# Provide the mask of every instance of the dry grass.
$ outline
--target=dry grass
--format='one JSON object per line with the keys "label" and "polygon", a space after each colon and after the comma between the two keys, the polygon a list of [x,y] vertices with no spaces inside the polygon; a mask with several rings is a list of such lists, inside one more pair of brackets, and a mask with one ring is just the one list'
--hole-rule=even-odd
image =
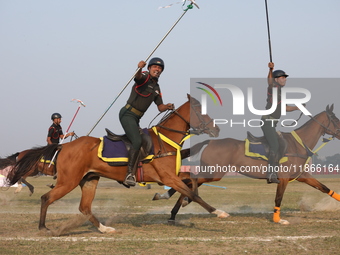
{"label": "dry grass", "polygon": [[[340,225],[339,214],[340,204],[326,195],[304,184],[296,182],[289,184],[282,205],[282,218],[290,221],[291,225],[283,226],[271,222],[276,185],[268,185],[263,181],[246,178],[227,178],[215,184],[228,187],[223,189],[206,186],[200,187],[200,195],[210,204],[231,214],[228,219],[219,219],[209,214],[202,208],[195,204],[182,208],[175,225],[166,224],[170,211],[178,196],[169,200],[151,201],[155,192],[164,192],[163,188],[153,184],[151,190],[144,187],[127,189],[110,180],[101,179],[93,206],[93,212],[106,225],[116,228],[118,232],[114,234],[101,234],[84,217],[80,216],[78,210],[80,189],[75,190],[49,207],[47,225],[52,231],[48,233],[38,231],[40,196],[50,189],[44,185],[52,181],[51,177],[30,178],[29,180],[36,188],[34,196],[29,197],[27,187],[20,194],[14,194],[14,187],[0,192],[1,217],[0,222],[0,254],[114,254],[263,254],[336,254],[340,247],[339,229]],[[340,191],[340,178],[318,178],[322,182],[335,191]]]}

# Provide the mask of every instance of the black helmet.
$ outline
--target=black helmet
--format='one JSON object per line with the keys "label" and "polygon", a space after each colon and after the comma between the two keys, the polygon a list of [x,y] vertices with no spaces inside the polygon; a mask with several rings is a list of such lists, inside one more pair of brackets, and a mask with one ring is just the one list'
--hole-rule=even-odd
{"label": "black helmet", "polygon": [[61,114],[57,113],[53,113],[51,116],[51,118],[52,120],[62,118]]}
{"label": "black helmet", "polygon": [[153,58],[150,60],[147,68],[148,68],[153,65],[157,65],[161,67],[162,67],[162,71],[164,71],[164,66],[165,68],[164,61],[160,58],[156,57],[154,58]]}
{"label": "black helmet", "polygon": [[273,78],[283,77],[282,76],[288,77],[290,75],[288,75],[282,70],[275,70],[273,73]]}

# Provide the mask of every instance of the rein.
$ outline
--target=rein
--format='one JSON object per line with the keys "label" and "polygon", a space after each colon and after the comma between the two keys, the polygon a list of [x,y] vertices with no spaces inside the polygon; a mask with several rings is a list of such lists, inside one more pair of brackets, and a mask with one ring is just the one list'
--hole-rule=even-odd
{"label": "rein", "polygon": [[[333,139],[336,135],[337,136],[340,131],[340,130],[339,126],[335,122],[333,118],[337,116],[334,115],[334,112],[332,115],[326,112],[328,119],[330,120],[327,127],[321,123],[316,119],[314,118],[316,117],[310,116],[309,116],[312,120],[316,122],[322,127],[325,129],[324,134],[325,134],[327,130],[330,134],[331,132]],[[337,127],[336,130],[336,132],[333,132],[333,131],[329,129],[329,127],[332,122],[334,126]]]}
{"label": "rein", "polygon": [[[190,134],[188,133],[199,135],[205,133],[203,132],[210,129],[206,127],[212,122],[212,119],[211,118],[209,122],[205,122],[201,115],[195,110],[195,107],[200,106],[200,104],[197,104],[193,105],[190,103],[191,108],[199,119],[200,123],[199,127],[193,127],[190,123],[190,122],[185,119],[177,110],[177,109],[172,111],[164,116],[159,122],[156,126],[163,128],[169,131],[180,133],[184,135]],[[172,114],[175,114],[183,120],[189,127],[190,128],[186,131],[183,131],[172,129],[162,125],[159,124],[163,122]],[[158,115],[154,118],[155,119]]]}
{"label": "rein", "polygon": [[300,120],[303,114],[302,111],[299,116],[295,121],[294,119],[294,122],[288,125],[285,125],[289,127],[292,126]]}
{"label": "rein", "polygon": [[[160,158],[160,157],[176,155],[176,174],[178,175],[180,169],[181,163],[181,156],[180,151],[183,145],[184,141],[188,139],[192,136],[198,134],[204,133],[205,130],[210,129],[206,127],[212,120],[206,123],[200,114],[196,111],[195,107],[200,106],[198,103],[194,105],[190,102],[189,101],[191,108],[198,118],[200,123],[198,127],[193,127],[190,123],[190,121],[188,121],[179,113],[177,109],[172,111],[164,116],[156,126],[152,127],[153,132],[156,134],[159,140],[160,147],[165,149],[162,142],[166,143],[173,147],[177,152],[166,152],[158,155],[154,158]],[[186,123],[189,128],[185,131],[173,129],[160,124],[161,123],[166,121],[173,114],[175,114]],[[159,127],[172,132],[179,133],[183,135],[183,137],[179,143],[175,142],[158,131],[156,127]]]}
{"label": "rein", "polygon": [[[329,141],[333,140],[340,130],[338,126],[335,122],[333,118],[335,115],[333,114],[331,115],[327,113],[327,116],[329,120],[329,123],[327,127],[321,123],[312,116],[309,117],[330,133],[332,133],[332,137],[330,138],[323,138],[323,143],[315,150],[314,151],[304,144],[302,140],[297,134],[295,131],[290,132],[292,135],[299,144],[306,149],[307,153],[307,157],[308,156],[304,165],[303,170],[298,176],[288,182],[292,182],[296,180],[305,172],[306,166],[309,162],[312,156],[325,146]],[[335,133],[329,129],[329,127],[331,123],[337,128]],[[326,131],[324,131],[325,135]]]}

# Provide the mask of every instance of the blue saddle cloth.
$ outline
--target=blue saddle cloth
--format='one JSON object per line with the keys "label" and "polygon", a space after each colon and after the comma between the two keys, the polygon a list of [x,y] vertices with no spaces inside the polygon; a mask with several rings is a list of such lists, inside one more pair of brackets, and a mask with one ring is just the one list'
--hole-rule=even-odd
{"label": "blue saddle cloth", "polygon": [[[98,157],[102,159],[103,161],[111,163],[117,163],[117,165],[126,165],[128,161],[128,151],[124,142],[122,141],[113,141],[111,140],[106,136],[99,138],[102,140],[99,146],[98,151]],[[149,160],[153,158],[154,154],[154,150],[153,145],[148,154],[149,154],[144,160]],[[148,129],[143,129],[144,134],[149,135],[149,133]]]}
{"label": "blue saddle cloth", "polygon": [[[255,158],[262,159],[267,161],[268,159],[268,152],[267,154],[264,145],[261,143],[257,143],[259,142],[253,143],[248,140],[250,139],[245,139],[245,155],[250,157]],[[283,163],[287,161],[288,159],[288,158],[284,156],[279,161],[279,163]]]}

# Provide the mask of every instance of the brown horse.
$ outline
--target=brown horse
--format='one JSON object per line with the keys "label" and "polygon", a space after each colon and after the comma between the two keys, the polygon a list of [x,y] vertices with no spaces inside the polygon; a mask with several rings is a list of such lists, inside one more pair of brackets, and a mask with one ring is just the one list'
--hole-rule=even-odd
{"label": "brown horse", "polygon": [[[31,167],[38,162],[42,155],[46,157],[52,154],[58,149],[60,149],[56,163],[58,175],[56,185],[53,189],[41,197],[41,209],[40,214],[39,229],[46,229],[45,223],[48,206],[64,196],[75,188],[80,185],[82,193],[79,209],[83,214],[88,216],[93,225],[102,233],[115,232],[114,228],[103,226],[92,213],[91,209],[91,205],[95,195],[95,191],[100,177],[104,177],[123,182],[127,170],[127,166],[110,166],[98,157],[98,148],[101,142],[99,138],[90,137],[86,136],[64,145],[50,145],[36,149],[26,154],[17,164],[9,178],[10,183],[14,183],[25,173],[25,169]],[[178,162],[177,154],[180,148],[175,144],[180,145],[184,138],[188,136],[190,127],[197,133],[206,133],[213,137],[218,135],[220,129],[214,126],[210,117],[206,115],[201,115],[201,107],[200,102],[188,95],[188,101],[172,112],[157,125],[152,129],[149,130],[151,138],[153,142],[155,156],[152,162],[143,165],[144,173],[144,182],[156,182],[169,186],[198,203],[209,212],[215,214],[219,217],[225,217],[230,216],[221,210],[217,210],[206,203],[189,189],[176,174],[176,161]]]}
{"label": "brown horse", "polygon": [[[30,197],[34,192],[34,186],[29,183],[26,179],[27,177],[32,176],[30,177],[36,176],[40,174],[50,175],[54,175],[55,173],[55,169],[54,164],[51,164],[51,165],[47,162],[39,162],[38,164],[34,166],[34,167],[18,180],[18,186],[16,190],[15,189],[15,193],[19,193],[22,189],[22,183],[24,183],[28,188],[30,192]],[[17,161],[19,161],[23,156],[27,154],[30,150],[23,150],[25,151],[18,152],[6,158],[0,158],[0,169],[4,169],[6,167],[10,166],[14,167]]]}
{"label": "brown horse", "polygon": [[[296,180],[307,184],[329,195],[340,202],[340,195],[331,190],[311,176],[305,169],[301,168],[306,162],[308,150],[314,148],[322,135],[327,134],[340,139],[339,120],[333,112],[333,104],[330,108],[327,106],[326,111],[322,112],[308,121],[302,126],[294,131],[301,139],[304,144],[300,144],[291,133],[283,133],[283,136],[288,143],[287,151],[288,161],[282,164],[283,171],[278,172],[280,182],[277,186],[273,219],[274,223],[289,224],[289,222],[280,218],[280,208],[284,193],[289,181]],[[204,141],[195,145],[189,149],[184,150],[182,154],[188,156],[190,149],[190,155],[195,155],[206,145],[202,152],[200,162],[201,167],[218,166],[228,166],[235,167],[236,171],[249,177],[260,179],[266,179],[266,171],[252,171],[246,172],[241,169],[247,167],[258,167],[267,165],[266,161],[245,156],[245,141],[236,140],[231,138],[224,138],[226,139],[208,140]],[[190,174],[186,173],[181,173],[180,175],[188,185],[197,193],[197,188],[202,184],[208,182],[219,181],[225,174],[225,172],[216,172],[205,178],[190,179]],[[168,221],[174,221],[180,207],[187,204],[185,196],[181,195],[171,212],[171,217]],[[154,200],[163,199],[167,199],[173,195],[176,191],[171,188],[166,194],[155,194]]]}

